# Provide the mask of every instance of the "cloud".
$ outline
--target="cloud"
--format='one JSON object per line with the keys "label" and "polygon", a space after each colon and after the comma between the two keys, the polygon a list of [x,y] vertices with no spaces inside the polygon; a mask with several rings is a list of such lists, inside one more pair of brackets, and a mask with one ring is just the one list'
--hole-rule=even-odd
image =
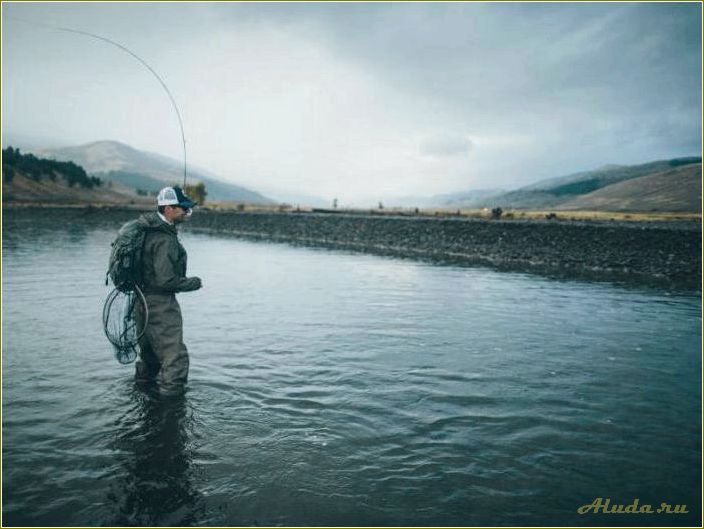
{"label": "cloud", "polygon": [[[486,187],[517,187],[545,178],[614,163],[632,163],[698,153],[701,145],[701,4],[688,3],[299,3],[3,3],[4,14],[96,32],[121,42],[147,60],[169,84],[183,115],[190,161],[237,183],[262,190],[283,188],[347,200],[376,199],[380,193],[432,194]],[[113,139],[179,159],[181,146],[177,123],[163,91],[140,65],[118,50],[77,37],[14,24],[6,17],[3,34],[3,126],[6,132],[39,133],[72,142]]]}
{"label": "cloud", "polygon": [[437,157],[444,157],[465,156],[469,154],[473,147],[472,142],[466,137],[459,135],[441,134],[425,138],[420,144],[419,149],[421,153],[426,156]]}

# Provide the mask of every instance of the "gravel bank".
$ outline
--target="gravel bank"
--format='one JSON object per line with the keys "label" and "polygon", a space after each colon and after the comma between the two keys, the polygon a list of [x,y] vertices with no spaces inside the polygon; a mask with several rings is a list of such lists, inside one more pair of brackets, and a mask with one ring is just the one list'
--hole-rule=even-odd
{"label": "gravel bank", "polygon": [[188,229],[212,231],[246,237],[281,241],[459,263],[485,265],[506,269],[539,272],[557,276],[671,282],[699,290],[701,283],[701,224],[694,222],[664,223],[643,223],[485,220],[458,218],[397,217],[364,215],[293,213],[250,213],[201,211],[194,215]]}
{"label": "gravel bank", "polygon": [[[223,212],[199,210],[183,229],[299,244],[405,257],[443,263],[490,266],[498,269],[537,273],[551,277],[647,283],[659,287],[701,290],[702,230],[699,222],[603,222],[502,220],[496,221],[465,218],[446,218],[335,214]],[[141,208],[83,207],[60,208],[52,207],[4,207],[2,235],[11,237],[16,223],[63,225],[81,220],[117,231],[121,224],[139,215]]]}

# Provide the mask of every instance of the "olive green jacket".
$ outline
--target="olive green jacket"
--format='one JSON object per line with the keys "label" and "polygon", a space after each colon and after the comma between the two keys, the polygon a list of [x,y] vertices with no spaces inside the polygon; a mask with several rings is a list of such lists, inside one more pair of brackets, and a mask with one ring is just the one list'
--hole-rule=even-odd
{"label": "olive green jacket", "polygon": [[201,280],[197,277],[186,277],[187,259],[187,253],[178,240],[176,227],[165,222],[153,211],[141,216],[140,221],[146,229],[142,258],[143,263],[142,284],[145,294],[163,294],[198,290],[201,286]]}

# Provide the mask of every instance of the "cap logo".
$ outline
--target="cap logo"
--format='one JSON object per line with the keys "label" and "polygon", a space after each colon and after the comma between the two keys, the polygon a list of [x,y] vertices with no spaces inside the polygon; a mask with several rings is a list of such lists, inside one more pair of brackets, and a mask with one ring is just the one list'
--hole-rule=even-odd
{"label": "cap logo", "polygon": [[165,187],[158,193],[157,202],[158,206],[177,205],[189,208],[193,207],[196,203],[186,196],[179,187]]}
{"label": "cap logo", "polygon": [[159,193],[157,200],[159,206],[170,205],[175,205],[179,203],[177,195],[175,191],[172,187],[167,187],[162,189]]}

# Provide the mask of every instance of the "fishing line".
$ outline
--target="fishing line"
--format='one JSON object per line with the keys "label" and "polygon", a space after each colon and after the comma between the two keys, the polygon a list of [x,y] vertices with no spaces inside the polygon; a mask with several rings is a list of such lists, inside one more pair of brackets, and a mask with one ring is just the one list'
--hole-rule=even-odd
{"label": "fishing line", "polygon": [[6,18],[27,24],[57,31],[67,32],[90,37],[110,44],[127,53],[138,61],[154,75],[167,94],[178,119],[183,147],[183,186],[185,190],[187,175],[187,163],[186,142],[183,124],[180,112],[175,100],[171,92],[164,81],[148,63],[128,48],[117,42],[106,37],[89,32],[70,28],[51,26],[12,17],[6,17]]}

